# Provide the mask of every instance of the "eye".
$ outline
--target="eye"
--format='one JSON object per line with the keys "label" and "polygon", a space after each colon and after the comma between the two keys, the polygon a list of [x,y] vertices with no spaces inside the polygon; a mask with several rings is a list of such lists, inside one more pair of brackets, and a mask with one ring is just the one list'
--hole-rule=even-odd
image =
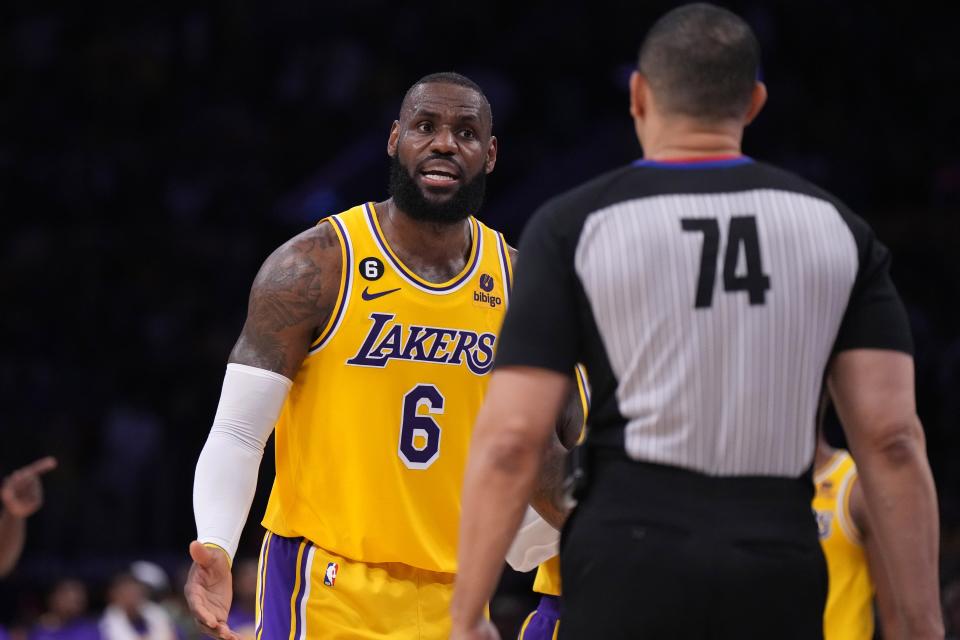
{"label": "eye", "polygon": [[476,139],[476,133],[471,129],[464,129],[461,131],[461,135],[466,138],[470,140]]}
{"label": "eye", "polygon": [[422,121],[415,126],[418,132],[425,133],[429,133],[433,131],[433,124],[428,121]]}

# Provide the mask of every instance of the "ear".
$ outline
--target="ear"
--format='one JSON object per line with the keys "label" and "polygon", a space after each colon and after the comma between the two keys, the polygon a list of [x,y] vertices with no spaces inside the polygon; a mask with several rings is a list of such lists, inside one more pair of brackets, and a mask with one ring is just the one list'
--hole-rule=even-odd
{"label": "ear", "polygon": [[497,160],[498,142],[496,136],[491,136],[484,165],[484,170],[486,174],[490,174],[493,170]]}
{"label": "ear", "polygon": [[749,108],[745,117],[744,124],[750,124],[760,112],[766,103],[768,95],[765,84],[757,81],[752,92]]}
{"label": "ear", "polygon": [[647,101],[646,97],[648,84],[645,78],[638,70],[634,70],[631,75],[629,83],[630,101],[630,112],[632,117],[636,120],[642,120],[645,118],[647,109]]}
{"label": "ear", "polygon": [[387,152],[388,156],[392,157],[396,157],[399,137],[400,125],[399,121],[395,120],[392,124],[389,136],[388,135]]}

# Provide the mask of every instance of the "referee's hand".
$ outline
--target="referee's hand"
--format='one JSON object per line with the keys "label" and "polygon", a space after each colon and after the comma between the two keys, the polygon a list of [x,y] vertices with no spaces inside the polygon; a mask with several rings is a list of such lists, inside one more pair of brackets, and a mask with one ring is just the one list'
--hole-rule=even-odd
{"label": "referee's hand", "polygon": [[496,628],[490,620],[484,617],[470,629],[463,629],[453,628],[451,635],[451,640],[500,640],[500,636]]}
{"label": "referee's hand", "polygon": [[206,547],[198,541],[192,541],[189,550],[193,561],[184,588],[184,593],[191,612],[200,630],[207,635],[220,640],[240,640],[239,636],[228,627],[227,618],[232,600],[232,577],[227,554],[223,549]]}

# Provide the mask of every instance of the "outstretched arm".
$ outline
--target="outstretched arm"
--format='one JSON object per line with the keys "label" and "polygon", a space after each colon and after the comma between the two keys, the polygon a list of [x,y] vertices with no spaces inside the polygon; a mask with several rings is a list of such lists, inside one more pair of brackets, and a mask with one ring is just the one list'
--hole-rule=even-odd
{"label": "outstretched arm", "polygon": [[0,577],[5,576],[13,570],[23,550],[26,532],[26,519],[41,508],[43,501],[43,494],[40,476],[56,467],[56,460],[51,457],[45,457],[15,471],[4,479],[0,488],[0,499],[3,509],[0,513]]}
{"label": "outstretched arm", "polygon": [[938,520],[936,494],[926,454],[923,431],[915,410],[913,361],[911,356],[897,351],[870,349],[852,349],[838,354],[832,364],[828,379],[829,389],[857,465],[864,498],[870,517],[870,530],[889,575],[893,601],[901,615],[900,629],[885,629],[890,636],[915,639],[943,638],[943,625],[939,610],[938,561]]}
{"label": "outstretched arm", "polygon": [[325,223],[303,233],[283,245],[266,260],[253,284],[244,328],[230,356],[217,413],[207,441],[198,459],[194,487],[194,507],[199,539],[191,544],[190,552],[193,562],[185,588],[188,603],[203,632],[217,637],[232,640],[237,637],[225,624],[232,596],[229,562],[236,550],[255,492],[259,467],[267,439],[272,432],[290,386],[310,346],[329,318],[338,294],[342,264],[340,244],[331,224]]}

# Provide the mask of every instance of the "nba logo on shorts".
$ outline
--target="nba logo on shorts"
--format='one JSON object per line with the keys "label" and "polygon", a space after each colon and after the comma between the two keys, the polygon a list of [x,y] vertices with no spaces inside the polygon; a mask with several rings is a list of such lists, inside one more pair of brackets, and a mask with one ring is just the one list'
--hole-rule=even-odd
{"label": "nba logo on shorts", "polygon": [[326,568],[324,579],[324,585],[332,587],[334,586],[336,580],[339,567],[337,563],[333,562],[329,562]]}

